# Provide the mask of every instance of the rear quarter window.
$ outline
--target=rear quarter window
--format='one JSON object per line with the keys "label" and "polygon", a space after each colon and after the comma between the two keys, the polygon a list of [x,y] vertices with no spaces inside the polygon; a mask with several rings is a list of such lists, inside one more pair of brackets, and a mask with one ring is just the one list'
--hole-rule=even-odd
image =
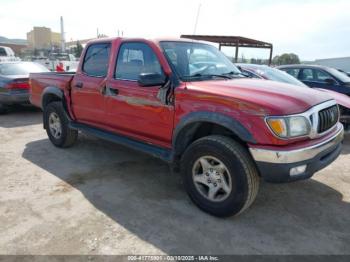
{"label": "rear quarter window", "polygon": [[101,43],[97,44],[93,44],[89,46],[84,58],[82,71],[88,75],[90,76],[99,77],[103,77],[107,75],[108,67],[109,63],[110,47],[110,43]]}

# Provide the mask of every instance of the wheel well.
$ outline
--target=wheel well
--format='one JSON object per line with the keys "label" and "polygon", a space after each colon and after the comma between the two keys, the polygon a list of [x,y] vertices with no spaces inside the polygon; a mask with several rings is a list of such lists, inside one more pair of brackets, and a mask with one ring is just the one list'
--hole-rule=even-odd
{"label": "wheel well", "polygon": [[62,101],[62,98],[58,96],[55,94],[45,94],[43,98],[42,105],[42,109],[43,109],[50,103],[54,101]]}
{"label": "wheel well", "polygon": [[243,145],[247,144],[242,140],[231,130],[219,124],[208,122],[201,122],[199,123],[193,123],[188,125],[184,128],[180,132],[177,137],[175,143],[175,159],[179,159],[188,146],[195,141],[203,137],[211,135],[222,135],[227,136],[232,138]]}

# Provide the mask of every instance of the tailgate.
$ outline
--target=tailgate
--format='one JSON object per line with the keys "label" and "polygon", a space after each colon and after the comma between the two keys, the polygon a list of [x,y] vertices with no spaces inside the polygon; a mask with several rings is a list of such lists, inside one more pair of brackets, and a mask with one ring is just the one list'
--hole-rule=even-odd
{"label": "tailgate", "polygon": [[41,107],[42,99],[42,95],[45,89],[49,87],[53,87],[61,89],[63,92],[68,89],[73,78],[75,74],[70,72],[64,73],[49,72],[47,73],[31,73],[29,77],[30,93],[30,102],[37,107]]}

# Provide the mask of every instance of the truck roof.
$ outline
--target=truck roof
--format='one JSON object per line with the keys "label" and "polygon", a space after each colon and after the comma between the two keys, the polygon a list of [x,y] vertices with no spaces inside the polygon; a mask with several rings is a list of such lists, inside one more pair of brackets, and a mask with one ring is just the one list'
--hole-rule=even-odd
{"label": "truck roof", "polygon": [[194,40],[186,38],[171,37],[153,38],[138,38],[120,37],[108,37],[104,38],[99,38],[90,40],[87,44],[96,43],[100,43],[111,42],[119,40],[124,41],[149,41],[157,43],[165,41],[187,42],[196,43],[212,44],[211,42]]}
{"label": "truck roof", "polygon": [[289,65],[285,65],[277,66],[277,68],[316,68],[325,69],[329,68],[329,67],[321,65],[313,64],[291,64]]}

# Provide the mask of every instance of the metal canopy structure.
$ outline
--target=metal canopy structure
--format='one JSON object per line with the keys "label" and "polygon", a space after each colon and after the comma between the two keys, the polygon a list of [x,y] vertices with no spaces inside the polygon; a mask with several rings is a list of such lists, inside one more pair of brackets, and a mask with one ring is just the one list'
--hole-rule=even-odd
{"label": "metal canopy structure", "polygon": [[219,44],[220,51],[222,46],[229,46],[234,47],[236,48],[235,57],[235,62],[238,62],[238,53],[239,47],[252,48],[259,48],[268,49],[270,50],[269,61],[269,65],[271,64],[273,51],[273,45],[270,43],[243,37],[239,36],[227,36],[207,35],[181,35],[181,38],[185,38],[189,39],[205,41],[211,42]]}

